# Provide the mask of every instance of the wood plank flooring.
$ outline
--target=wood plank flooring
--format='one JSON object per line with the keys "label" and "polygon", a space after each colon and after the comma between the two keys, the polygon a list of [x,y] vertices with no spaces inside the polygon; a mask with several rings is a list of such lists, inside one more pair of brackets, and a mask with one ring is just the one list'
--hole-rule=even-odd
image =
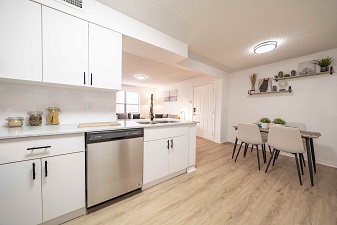
{"label": "wood plank flooring", "polygon": [[[182,175],[160,184],[129,198],[88,215],[82,216],[67,223],[68,225],[77,224],[85,225],[122,224],[147,224],[152,225],[171,224],[175,225],[198,224],[254,224],[258,225],[271,224],[311,224],[328,225],[337,224],[337,169],[320,165],[317,168],[317,174],[314,178],[315,186],[310,187],[310,180],[307,167],[305,167],[302,188],[299,184],[295,162],[293,158],[280,155],[274,166],[270,166],[268,173],[264,173],[266,165],[262,160],[262,154],[260,154],[261,164],[261,172],[257,167],[256,151],[250,152],[250,148],[245,159],[241,152],[237,162],[231,159],[233,144],[219,144],[197,137],[197,171]],[[271,156],[267,153],[267,159]]]}

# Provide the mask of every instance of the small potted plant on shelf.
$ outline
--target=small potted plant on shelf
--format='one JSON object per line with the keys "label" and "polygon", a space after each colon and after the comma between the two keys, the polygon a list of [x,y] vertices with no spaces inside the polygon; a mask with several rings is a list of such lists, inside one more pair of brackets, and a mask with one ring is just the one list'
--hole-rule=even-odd
{"label": "small potted plant on shelf", "polygon": [[331,64],[334,59],[331,57],[325,57],[327,58],[317,59],[319,60],[314,60],[313,63],[319,66],[320,66],[320,72],[325,72],[329,71],[329,68]]}
{"label": "small potted plant on shelf", "polygon": [[256,75],[254,72],[254,74],[250,76],[251,88],[250,93],[255,93],[255,87],[256,79]]}
{"label": "small potted plant on shelf", "polygon": [[285,125],[286,124],[285,120],[284,120],[280,118],[277,118],[273,120],[274,125]]}
{"label": "small potted plant on shelf", "polygon": [[261,128],[267,129],[269,125],[269,123],[272,121],[268,118],[261,118],[260,120],[261,124]]}

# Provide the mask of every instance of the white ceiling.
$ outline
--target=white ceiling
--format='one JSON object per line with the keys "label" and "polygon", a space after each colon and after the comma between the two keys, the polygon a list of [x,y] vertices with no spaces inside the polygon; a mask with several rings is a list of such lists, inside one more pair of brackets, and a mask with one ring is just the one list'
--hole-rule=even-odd
{"label": "white ceiling", "polygon": [[[189,44],[189,57],[204,62],[221,69],[230,72],[261,65],[309,54],[330,49],[337,47],[337,0],[285,0],[279,1],[271,0],[172,0],[160,1],[156,0],[98,0],[98,1],[158,30]],[[279,47],[274,51],[260,55],[254,54],[252,50],[254,45],[267,40],[275,40],[279,42]]]}
{"label": "white ceiling", "polygon": [[[123,84],[135,86],[141,86],[155,88],[162,86],[180,82],[186,80],[201,76],[200,74],[169,65],[148,59],[138,56],[123,52],[123,56],[122,61],[123,61],[122,72],[122,80]],[[147,75],[150,77],[145,80],[138,80],[133,76],[138,73]]]}

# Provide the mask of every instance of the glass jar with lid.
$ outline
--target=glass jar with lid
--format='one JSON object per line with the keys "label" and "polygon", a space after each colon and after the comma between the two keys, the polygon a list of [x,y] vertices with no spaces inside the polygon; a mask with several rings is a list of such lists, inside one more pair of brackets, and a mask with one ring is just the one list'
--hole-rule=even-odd
{"label": "glass jar with lid", "polygon": [[43,112],[39,111],[30,111],[26,114],[28,114],[28,125],[31,126],[40,126],[42,123],[42,118]]}
{"label": "glass jar with lid", "polygon": [[23,124],[24,117],[8,117],[6,118],[7,122],[7,126],[10,127],[21,127]]}
{"label": "glass jar with lid", "polygon": [[59,123],[59,116],[60,108],[58,107],[49,107],[46,109],[48,112],[46,122],[47,125],[58,125]]}

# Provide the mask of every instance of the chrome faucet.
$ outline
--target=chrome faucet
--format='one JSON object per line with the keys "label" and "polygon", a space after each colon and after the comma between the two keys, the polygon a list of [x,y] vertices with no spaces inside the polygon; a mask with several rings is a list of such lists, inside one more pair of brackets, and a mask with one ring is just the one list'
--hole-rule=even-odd
{"label": "chrome faucet", "polygon": [[151,98],[150,109],[150,114],[149,112],[150,116],[150,120],[153,121],[154,116],[153,107],[153,94],[151,94]]}

